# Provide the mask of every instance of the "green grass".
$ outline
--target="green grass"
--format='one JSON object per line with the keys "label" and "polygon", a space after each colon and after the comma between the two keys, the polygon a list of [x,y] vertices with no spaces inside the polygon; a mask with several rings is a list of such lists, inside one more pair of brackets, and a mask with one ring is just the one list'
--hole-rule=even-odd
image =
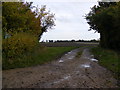
{"label": "green grass", "polygon": [[80,58],[81,57],[82,51],[79,51],[76,56],[78,58]]}
{"label": "green grass", "polygon": [[92,52],[95,56],[95,58],[99,60],[99,64],[105,67],[115,73],[115,77],[118,79],[120,79],[120,54],[117,52],[111,50],[103,49],[99,47],[95,47],[97,48],[92,48]]}
{"label": "green grass", "polygon": [[32,66],[38,65],[49,62],[56,59],[62,55],[64,54],[64,53],[76,48],[77,47],[39,47],[35,48],[33,52],[29,53],[31,52],[27,52],[22,55],[20,55],[20,56],[13,59],[8,58],[10,59],[4,57],[4,53],[3,56],[2,64],[3,70],[16,68],[20,68]]}

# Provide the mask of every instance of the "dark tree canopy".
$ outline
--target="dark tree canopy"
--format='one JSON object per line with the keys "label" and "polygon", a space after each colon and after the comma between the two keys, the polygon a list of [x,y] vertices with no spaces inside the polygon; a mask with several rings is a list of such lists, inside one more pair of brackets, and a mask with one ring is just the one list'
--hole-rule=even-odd
{"label": "dark tree canopy", "polygon": [[92,7],[91,10],[86,17],[86,21],[87,19],[89,26],[90,24],[90,30],[94,30],[98,32],[99,34],[100,32],[100,43],[101,47],[114,49],[118,49],[120,50],[119,46],[120,48],[120,2],[116,3],[118,2],[99,2],[99,5],[97,6]]}

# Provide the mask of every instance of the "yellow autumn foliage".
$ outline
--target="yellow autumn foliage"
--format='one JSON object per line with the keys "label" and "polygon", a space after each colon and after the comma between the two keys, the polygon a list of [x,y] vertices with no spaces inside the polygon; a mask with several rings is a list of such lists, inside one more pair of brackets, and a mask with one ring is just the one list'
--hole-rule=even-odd
{"label": "yellow autumn foliage", "polygon": [[31,52],[34,47],[36,46],[37,42],[38,42],[37,37],[34,36],[30,34],[26,33],[17,33],[19,34],[14,34],[16,35],[9,37],[11,38],[4,39],[2,45],[4,55],[5,53],[7,57],[11,57],[11,58],[15,56],[17,56],[24,53],[25,52]]}

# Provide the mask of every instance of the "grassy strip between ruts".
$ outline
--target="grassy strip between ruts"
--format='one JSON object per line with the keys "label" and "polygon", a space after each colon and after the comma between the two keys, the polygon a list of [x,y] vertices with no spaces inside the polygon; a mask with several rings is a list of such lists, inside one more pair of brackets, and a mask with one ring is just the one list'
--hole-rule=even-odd
{"label": "grassy strip between ruts", "polygon": [[17,57],[13,59],[8,59],[4,57],[4,54],[3,57],[2,64],[3,70],[17,68],[21,68],[26,67],[33,66],[41,64],[48,62],[52,61],[50,60],[54,60],[56,59],[62,55],[66,52],[67,52],[73,49],[78,48],[76,47],[37,47],[34,51],[30,53],[31,52],[26,52],[25,54],[21,55],[19,56],[21,57]]}
{"label": "grassy strip between ruts", "polygon": [[78,58],[80,58],[81,57],[82,51],[79,51],[76,56]]}
{"label": "grassy strip between ruts", "polygon": [[96,48],[92,48],[91,52],[92,50],[92,52],[95,56],[95,58],[99,60],[99,64],[105,67],[115,73],[115,77],[118,79],[120,79],[120,53],[119,52],[111,51],[113,50],[103,49],[99,47],[94,47]]}

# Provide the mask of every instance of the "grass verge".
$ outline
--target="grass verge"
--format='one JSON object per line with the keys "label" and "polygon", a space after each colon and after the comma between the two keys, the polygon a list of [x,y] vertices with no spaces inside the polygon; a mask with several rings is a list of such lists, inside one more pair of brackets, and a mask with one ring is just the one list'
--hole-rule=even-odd
{"label": "grass verge", "polygon": [[75,47],[39,47],[35,48],[33,52],[29,53],[31,52],[27,52],[23,54],[18,57],[10,59],[9,59],[3,56],[5,55],[3,54],[2,66],[3,70],[9,69],[20,68],[26,67],[33,66],[41,64],[48,62],[51,62],[49,61],[54,60],[59,57],[66,52],[70,51],[71,50],[77,48]]}
{"label": "grass verge", "polygon": [[92,48],[91,52],[92,50],[92,52],[95,56],[95,58],[99,60],[99,64],[102,66],[103,66],[110,70],[114,73],[116,78],[120,80],[120,56],[119,52],[116,52],[111,50],[103,49],[99,47],[94,47],[96,48]]}

